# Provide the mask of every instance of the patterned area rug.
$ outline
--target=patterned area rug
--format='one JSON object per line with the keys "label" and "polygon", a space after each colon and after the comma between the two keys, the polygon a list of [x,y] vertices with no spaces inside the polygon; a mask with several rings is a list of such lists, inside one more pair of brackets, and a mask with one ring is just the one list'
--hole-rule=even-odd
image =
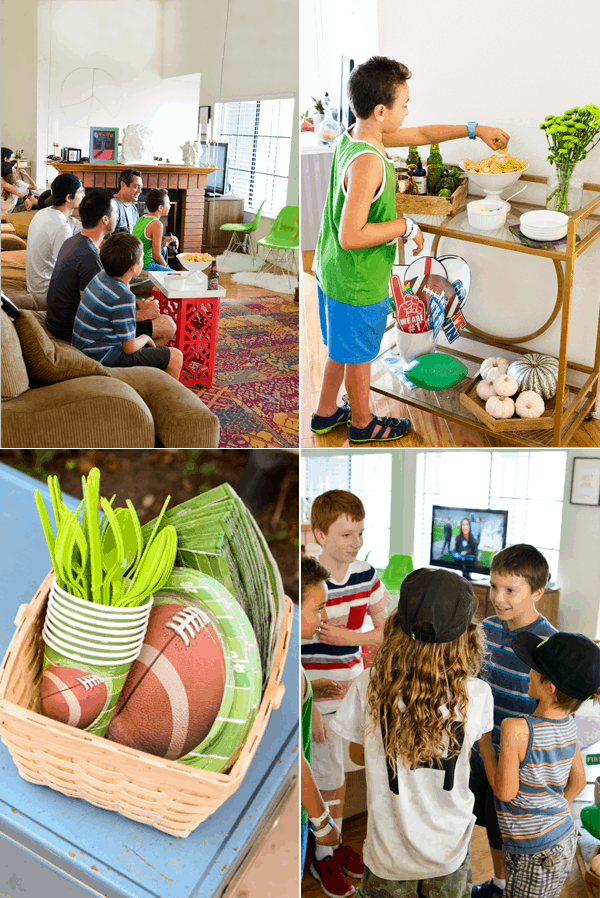
{"label": "patterned area rug", "polygon": [[211,389],[192,387],[205,404],[219,417],[221,428],[220,447],[237,448],[258,448],[297,447],[299,443],[299,400],[298,385],[299,345],[298,304],[283,296],[222,299],[213,385]]}

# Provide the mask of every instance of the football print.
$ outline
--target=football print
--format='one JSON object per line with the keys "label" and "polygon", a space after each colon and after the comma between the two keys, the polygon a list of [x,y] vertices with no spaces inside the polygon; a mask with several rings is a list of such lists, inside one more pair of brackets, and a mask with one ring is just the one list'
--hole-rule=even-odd
{"label": "football print", "polygon": [[106,684],[101,677],[81,670],[55,665],[47,668],[43,671],[41,689],[42,707],[44,715],[65,724],[84,729],[90,726],[103,711],[108,696]]}
{"label": "football print", "polygon": [[219,710],[225,689],[226,671],[222,644],[208,614],[200,608],[180,604],[174,596],[170,604],[155,605],[151,613],[143,646],[138,659],[133,663],[115,709],[107,733],[108,739],[172,760],[183,756],[201,743],[210,730]]}

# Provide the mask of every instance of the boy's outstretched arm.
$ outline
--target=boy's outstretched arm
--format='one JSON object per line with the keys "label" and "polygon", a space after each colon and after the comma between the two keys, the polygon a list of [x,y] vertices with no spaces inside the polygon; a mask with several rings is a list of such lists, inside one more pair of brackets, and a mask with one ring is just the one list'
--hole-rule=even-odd
{"label": "boy's outstretched arm", "polygon": [[[468,126],[464,125],[431,125],[414,128],[400,128],[396,133],[384,135],[383,144],[389,147],[422,146],[429,144],[468,137]],[[475,136],[479,138],[493,150],[498,150],[506,148],[510,139],[509,135],[500,128],[481,125],[477,125],[474,132]]]}
{"label": "boy's outstretched arm", "polygon": [[[407,228],[406,219],[397,219],[384,222],[369,223],[367,219],[371,205],[381,185],[384,174],[383,161],[379,156],[369,152],[359,156],[348,166],[346,198],[340,221],[339,238],[341,249],[352,250],[376,246],[391,242],[403,236]],[[422,251],[424,239],[419,228],[412,237],[417,245],[416,253]]]}
{"label": "boy's outstretched arm", "polygon": [[564,796],[569,804],[577,797],[584,788],[586,784],[586,778],[583,764],[579,748],[577,747],[564,791]]}

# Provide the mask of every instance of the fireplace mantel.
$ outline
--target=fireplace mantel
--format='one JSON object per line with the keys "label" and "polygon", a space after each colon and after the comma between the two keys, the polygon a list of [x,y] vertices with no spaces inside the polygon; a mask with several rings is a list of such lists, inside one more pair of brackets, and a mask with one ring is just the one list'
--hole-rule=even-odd
{"label": "fireplace mantel", "polygon": [[203,223],[205,189],[208,175],[218,169],[210,166],[191,166],[167,163],[149,165],[135,163],[127,164],[77,163],[53,162],[46,162],[60,172],[70,172],[79,177],[85,188],[102,187],[117,189],[119,185],[119,173],[128,168],[136,168],[142,173],[143,187],[148,188],[171,188],[183,191],[182,230],[181,236],[180,251],[191,252],[198,252],[202,250],[201,244]]}

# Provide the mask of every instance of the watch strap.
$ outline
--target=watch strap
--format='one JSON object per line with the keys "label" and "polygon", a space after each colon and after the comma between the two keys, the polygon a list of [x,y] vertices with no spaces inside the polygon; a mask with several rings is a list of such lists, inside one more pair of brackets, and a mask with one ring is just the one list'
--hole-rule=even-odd
{"label": "watch strap", "polygon": [[475,128],[477,127],[478,123],[479,122],[473,121],[469,121],[467,124],[468,130],[468,134],[470,139],[475,139]]}

